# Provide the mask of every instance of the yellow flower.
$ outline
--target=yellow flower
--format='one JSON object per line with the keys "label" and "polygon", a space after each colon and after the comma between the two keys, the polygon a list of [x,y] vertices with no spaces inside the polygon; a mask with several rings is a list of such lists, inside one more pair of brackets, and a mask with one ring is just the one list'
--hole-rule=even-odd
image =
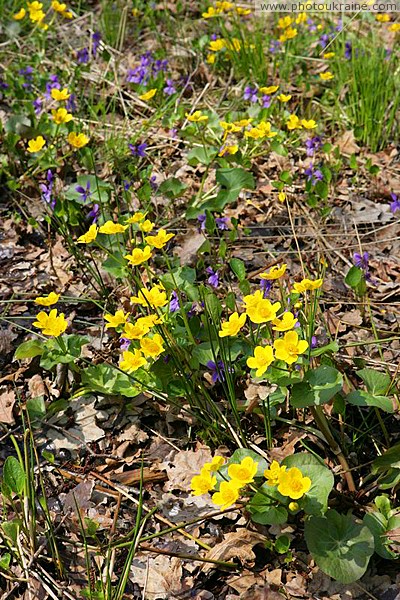
{"label": "yellow flower", "polygon": [[130,301],[134,304],[139,304],[144,307],[149,306],[155,308],[159,308],[164,306],[168,303],[166,293],[160,285],[155,285],[150,291],[145,288],[141,288],[139,292],[137,297],[131,297]]}
{"label": "yellow flower", "polygon": [[207,12],[202,13],[202,17],[206,19],[214,17],[220,14],[221,14],[222,11],[220,10],[216,10],[214,7],[210,6],[209,8],[208,6]]}
{"label": "yellow flower", "polygon": [[149,236],[145,237],[145,239],[146,243],[159,249],[163,248],[168,242],[171,239],[176,235],[172,233],[167,233],[164,229],[160,229],[156,236]]}
{"label": "yellow flower", "polygon": [[131,224],[138,223],[144,219],[147,213],[137,212],[126,220],[125,223],[127,224]]}
{"label": "yellow flower", "polygon": [[[40,27],[40,22],[44,19],[45,15],[45,13],[41,10],[30,10],[29,12],[29,16],[32,22],[37,22]],[[48,26],[48,24],[42,27],[47,30]]]}
{"label": "yellow flower", "polygon": [[41,10],[43,7],[43,3],[35,0],[32,2],[27,2],[28,10],[33,12]]}
{"label": "yellow flower", "polygon": [[158,89],[154,88],[138,96],[140,100],[147,101],[154,97]]}
{"label": "yellow flower", "polygon": [[61,13],[64,18],[66,18],[70,19],[74,16],[73,15],[71,11],[65,11]]}
{"label": "yellow flower", "polygon": [[265,323],[274,320],[277,312],[281,306],[280,302],[275,302],[273,305],[268,299],[264,299],[261,290],[257,290],[254,295],[248,295],[243,298],[246,306],[246,313],[254,324]]}
{"label": "yellow flower", "polygon": [[288,129],[291,130],[297,129],[301,129],[302,127],[300,120],[297,115],[291,114],[286,124]]}
{"label": "yellow flower", "polygon": [[17,20],[21,20],[25,17],[26,13],[26,9],[25,8],[21,8],[18,12],[13,15],[13,19],[19,21]]}
{"label": "yellow flower", "polygon": [[296,293],[303,293],[306,291],[310,291],[318,289],[322,286],[323,282],[323,279],[317,279],[313,281],[309,279],[305,278],[300,282],[294,283],[293,286],[293,291]]}
{"label": "yellow flower", "polygon": [[311,479],[303,476],[301,471],[297,467],[293,467],[281,474],[279,478],[278,492],[295,500],[300,498],[311,488]]}
{"label": "yellow flower", "polygon": [[211,41],[210,40],[209,47],[210,51],[215,52],[217,52],[225,48],[226,47],[226,43],[224,39],[220,38],[219,39]]}
{"label": "yellow flower", "polygon": [[267,280],[274,280],[278,279],[284,275],[286,271],[287,266],[288,265],[284,263],[280,266],[276,265],[270,268],[271,269],[267,272],[263,273],[260,274],[260,278]]}
{"label": "yellow flower", "polygon": [[283,339],[274,340],[275,356],[278,360],[282,360],[288,364],[292,364],[298,360],[298,355],[304,353],[309,346],[307,340],[299,340],[297,332],[293,331],[287,331],[285,334]]}
{"label": "yellow flower", "polygon": [[[241,129],[247,127],[253,120],[252,118],[248,118],[246,119],[242,119],[234,122],[233,124]],[[225,122],[220,122],[221,126]]]}
{"label": "yellow flower", "polygon": [[110,235],[115,234],[122,233],[127,229],[127,225],[123,225],[119,223],[113,223],[115,222],[109,220],[105,223],[99,228],[99,233]]}
{"label": "yellow flower", "polygon": [[299,510],[299,504],[296,502],[290,502],[288,506],[288,508],[291,512],[295,512]]}
{"label": "yellow flower", "polygon": [[146,246],[143,250],[139,248],[133,249],[131,253],[124,256],[125,259],[129,261],[130,265],[137,266],[147,261],[152,257],[151,250],[150,246]]}
{"label": "yellow flower", "polygon": [[225,462],[225,458],[217,455],[213,457],[211,462],[207,463],[205,463],[203,467],[202,472],[205,471],[213,472],[217,471],[223,466]]}
{"label": "yellow flower", "polygon": [[252,13],[250,9],[246,9],[242,7],[236,7],[235,10],[237,14],[242,16],[246,16]]}
{"label": "yellow flower", "polygon": [[198,110],[191,114],[187,113],[185,113],[185,117],[186,117],[188,121],[193,122],[199,123],[200,122],[204,122],[208,120],[208,116],[202,114],[202,111]]}
{"label": "yellow flower", "polygon": [[138,319],[134,324],[127,322],[124,327],[123,333],[123,337],[130,339],[140,339],[146,335],[150,331],[150,327],[145,323],[141,322],[140,324],[141,319]]}
{"label": "yellow flower", "polygon": [[66,11],[67,7],[68,6],[64,3],[61,3],[57,0],[53,0],[51,4],[52,7],[54,11],[62,13]]}
{"label": "yellow flower", "polygon": [[267,480],[267,484],[270,486],[275,486],[279,483],[281,475],[286,471],[286,466],[280,466],[277,461],[273,460],[268,469],[264,471],[264,476]]}
{"label": "yellow flower", "polygon": [[335,56],[335,52],[326,52],[328,53],[324,53],[323,56],[324,59],[329,59],[334,57]]}
{"label": "yellow flower", "polygon": [[142,354],[139,350],[135,349],[133,352],[129,351],[124,351],[119,365],[122,370],[129,373],[135,371],[146,364],[146,359],[142,355]]}
{"label": "yellow flower", "polygon": [[278,199],[280,202],[284,202],[286,200],[286,196],[287,197],[285,192],[284,191],[280,191],[278,194]]}
{"label": "yellow flower", "polygon": [[296,24],[301,24],[306,22],[308,17],[307,13],[306,12],[302,12],[296,17],[296,21],[295,19]]}
{"label": "yellow flower", "polygon": [[261,377],[265,372],[274,359],[273,350],[271,346],[261,347],[263,346],[256,346],[254,350],[254,356],[247,359],[247,366],[252,369],[256,369],[256,376]]}
{"label": "yellow flower", "polygon": [[331,72],[327,71],[319,74],[321,80],[326,81],[330,80],[334,78],[334,76]]}
{"label": "yellow flower", "polygon": [[384,14],[377,14],[375,18],[376,18],[376,21],[384,23],[389,22],[391,17],[389,16],[391,15],[387,14],[383,13]]}
{"label": "yellow flower", "polygon": [[42,329],[42,333],[45,335],[57,337],[64,333],[67,328],[68,323],[65,319],[63,312],[57,316],[57,309],[52,309],[49,314],[43,312],[39,312],[37,316],[37,320],[33,324],[36,328]]}
{"label": "yellow flower", "polygon": [[242,487],[249,483],[253,482],[256,474],[258,466],[258,462],[256,462],[250,457],[246,457],[238,464],[232,464],[228,466],[228,474],[231,479],[238,487]]}
{"label": "yellow flower", "polygon": [[69,93],[67,88],[65,88],[61,90],[54,88],[51,91],[51,96],[54,100],[59,101],[63,101],[67,100],[70,96],[71,94]]}
{"label": "yellow flower", "polygon": [[308,120],[302,119],[301,121],[301,125],[306,129],[313,129],[317,127],[317,123],[312,119]]}
{"label": "yellow flower", "polygon": [[279,89],[279,85],[273,85],[271,86],[265,87],[261,87],[260,86],[259,91],[263,94],[269,95],[274,93]]}
{"label": "yellow flower", "polygon": [[400,23],[392,23],[388,28],[389,31],[394,32],[400,32]]}
{"label": "yellow flower", "polygon": [[206,57],[206,63],[209,64],[214,64],[216,60],[216,54],[214,53],[208,53]]}
{"label": "yellow flower", "polygon": [[155,224],[149,220],[147,218],[142,224],[141,222],[139,226],[141,230],[141,231],[145,233],[149,233],[154,228]]}
{"label": "yellow flower", "polygon": [[289,95],[281,94],[277,96],[277,97],[280,102],[285,103],[289,101],[292,97],[292,95]]}
{"label": "yellow flower", "polygon": [[87,244],[90,243],[95,240],[97,236],[98,230],[97,226],[94,224],[92,224],[87,232],[81,236],[77,239],[77,243],[83,243]]}
{"label": "yellow flower", "polygon": [[161,324],[163,320],[163,317],[159,317],[157,314],[153,314],[145,317],[141,317],[135,322],[138,324],[142,324],[150,329],[154,327],[157,324]]}
{"label": "yellow flower", "polygon": [[67,137],[67,139],[70,145],[76,148],[81,148],[88,144],[90,138],[83,133],[76,134],[78,133],[74,132],[70,132]]}
{"label": "yellow flower", "polygon": [[278,28],[282,29],[286,29],[287,28],[292,24],[293,20],[290,16],[287,16],[279,18],[278,23]]}
{"label": "yellow flower", "polygon": [[37,297],[34,301],[35,304],[43,306],[50,306],[57,303],[60,297],[60,295],[55,293],[56,292],[50,292],[47,296],[41,297]]}
{"label": "yellow flower", "polygon": [[219,337],[235,336],[244,325],[246,320],[246,315],[244,312],[240,317],[236,311],[229,317],[229,321],[221,323],[221,329],[219,332]]}
{"label": "yellow flower", "polygon": [[298,321],[290,311],[286,311],[281,315],[281,319],[276,319],[272,321],[274,326],[272,329],[276,331],[283,332],[293,329]]}
{"label": "yellow flower", "polygon": [[235,482],[231,481],[227,482],[223,481],[220,485],[219,491],[214,493],[212,497],[213,503],[221,507],[221,510],[224,510],[235,503],[239,497],[239,489]]}
{"label": "yellow flower", "polygon": [[69,113],[68,112],[65,108],[57,108],[59,109],[54,109],[51,111],[53,116],[54,122],[57,124],[61,124],[70,122],[73,118],[73,115]]}
{"label": "yellow flower", "polygon": [[40,151],[46,143],[44,139],[40,134],[37,138],[29,140],[28,145],[28,152],[32,153],[36,153]]}
{"label": "yellow flower", "polygon": [[279,41],[283,43],[284,42],[297,36],[297,29],[290,27],[289,28],[288,27],[280,37],[279,35]]}
{"label": "yellow flower", "polygon": [[140,346],[143,353],[146,357],[149,356],[155,358],[165,351],[165,349],[163,346],[163,341],[162,336],[156,333],[152,338],[142,338],[140,341]]}
{"label": "yellow flower", "polygon": [[125,314],[123,310],[117,310],[115,314],[114,315],[110,314],[105,314],[104,319],[109,322],[106,325],[106,329],[111,328],[116,328],[126,323],[130,313]]}
{"label": "yellow flower", "polygon": [[216,476],[212,476],[210,472],[202,470],[202,472],[198,475],[196,475],[192,478],[191,483],[192,495],[199,496],[205,494],[214,488],[217,482]]}
{"label": "yellow flower", "polygon": [[221,157],[225,155],[226,154],[232,155],[236,154],[239,148],[238,145],[226,145],[228,146],[223,146],[218,154],[219,157]]}

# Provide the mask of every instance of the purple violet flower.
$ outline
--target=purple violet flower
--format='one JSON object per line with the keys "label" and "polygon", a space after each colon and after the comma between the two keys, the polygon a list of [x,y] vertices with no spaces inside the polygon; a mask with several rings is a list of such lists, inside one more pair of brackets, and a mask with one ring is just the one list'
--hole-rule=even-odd
{"label": "purple violet flower", "polygon": [[390,195],[393,201],[390,204],[390,209],[393,214],[394,214],[398,211],[400,211],[400,199],[395,193],[391,193]]}
{"label": "purple violet flower", "polygon": [[52,193],[54,180],[54,176],[50,168],[47,172],[46,179],[48,183],[47,185],[43,183],[43,184],[38,185],[42,193],[42,200],[48,204],[53,210],[56,204],[56,200],[52,198]]}
{"label": "purple violet flower", "polygon": [[[226,381],[225,380],[225,367],[224,362],[220,360],[215,363],[216,362],[209,360],[206,365],[211,372],[211,378],[213,383],[222,382]],[[230,372],[232,372],[232,369],[230,369]]]}
{"label": "purple violet flower", "polygon": [[131,340],[127,338],[121,337],[119,341],[120,343],[120,349],[123,351],[129,350],[128,349],[131,343]]}
{"label": "purple violet flower", "polygon": [[311,138],[307,139],[305,143],[307,156],[313,156],[315,152],[319,150],[322,145],[322,141],[320,137],[316,136]]}
{"label": "purple violet flower", "polygon": [[38,97],[32,102],[34,109],[36,117],[37,116],[41,113],[42,109],[42,99],[39,97]]}
{"label": "purple violet flower", "polygon": [[89,61],[89,51],[87,47],[85,47],[77,51],[77,56],[76,54],[77,61],[78,63],[83,64],[87,64]]}
{"label": "purple violet flower", "polygon": [[128,144],[128,146],[133,156],[143,157],[142,158],[146,157],[146,149],[148,145],[145,141],[143,143],[136,145],[136,146],[132,144]]}
{"label": "purple violet flower", "polygon": [[254,89],[250,86],[246,86],[244,92],[243,99],[245,100],[249,100],[250,102],[255,103],[259,100],[257,95],[258,91],[256,87]]}
{"label": "purple violet flower", "polygon": [[79,185],[75,187],[75,189],[81,196],[81,201],[86,202],[91,195],[93,193],[90,191],[91,183],[90,185],[90,180],[87,180],[86,187],[87,188],[83,188],[83,187]]}
{"label": "purple violet flower", "polygon": [[274,54],[280,49],[281,42],[280,44],[279,40],[272,40],[269,49],[269,53],[270,51],[273,55]]}
{"label": "purple violet flower", "polygon": [[207,281],[212,287],[217,288],[218,288],[219,284],[219,276],[218,271],[213,271],[212,267],[208,267],[207,266],[206,271],[210,276],[211,277],[208,277]]}
{"label": "purple violet flower", "polygon": [[152,175],[149,180],[150,185],[153,191],[157,191],[158,187],[159,187],[156,181],[157,178],[156,175]]}
{"label": "purple violet flower", "polygon": [[101,36],[100,32],[97,31],[92,34],[92,54],[94,58],[96,58],[97,50],[98,50],[101,38]]}
{"label": "purple violet flower", "polygon": [[350,41],[346,41],[348,42],[345,42],[345,50],[344,55],[347,60],[350,60],[352,57],[352,44]]}
{"label": "purple violet flower", "polygon": [[314,186],[317,182],[323,180],[323,173],[318,169],[314,169],[312,162],[309,167],[305,170],[305,175],[307,176],[307,180]]}
{"label": "purple violet flower", "polygon": [[100,208],[99,204],[95,203],[93,206],[92,210],[88,213],[87,217],[88,219],[92,219],[92,224],[96,223],[99,217],[100,213]]}
{"label": "purple violet flower", "polygon": [[179,311],[180,309],[179,299],[177,294],[174,290],[171,295],[171,297],[169,305],[169,311],[173,313]]}
{"label": "purple violet flower", "polygon": [[366,272],[368,271],[369,267],[369,252],[365,252],[361,255],[360,253],[354,253],[353,257],[355,266],[356,266],[362,269]]}
{"label": "purple violet flower", "polygon": [[175,92],[176,94],[176,89],[173,84],[174,83],[172,79],[167,79],[166,82],[166,87],[164,87],[164,90],[163,90],[166,95],[173,95]]}
{"label": "purple violet flower", "polygon": [[198,215],[197,219],[199,223],[199,231],[204,231],[206,227],[206,214],[202,214]]}
{"label": "purple violet flower", "polygon": [[269,95],[263,95],[261,99],[262,100],[262,104],[263,108],[269,108],[271,105],[271,96]]}
{"label": "purple violet flower", "polygon": [[66,108],[68,112],[72,113],[76,112],[77,109],[76,98],[75,94],[70,94],[70,95],[66,102],[65,107]]}
{"label": "purple violet flower", "polygon": [[227,230],[229,229],[228,224],[228,218],[226,217],[216,217],[215,220],[216,225],[219,230]]}
{"label": "purple violet flower", "polygon": [[317,337],[313,335],[311,339],[311,348],[313,349],[317,347],[318,347],[318,342]]}
{"label": "purple violet flower", "polygon": [[265,279],[261,279],[260,284],[260,288],[263,293],[263,298],[267,298],[272,287],[272,281],[267,280]]}

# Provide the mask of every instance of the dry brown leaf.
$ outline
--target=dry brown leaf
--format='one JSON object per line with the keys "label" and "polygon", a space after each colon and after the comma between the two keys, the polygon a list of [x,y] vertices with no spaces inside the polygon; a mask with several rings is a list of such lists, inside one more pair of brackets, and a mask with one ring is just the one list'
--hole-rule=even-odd
{"label": "dry brown leaf", "polygon": [[14,391],[12,390],[8,391],[6,390],[0,393],[0,422],[7,424],[13,424],[15,421],[13,415],[13,409],[16,399]]}
{"label": "dry brown leaf", "polygon": [[348,156],[359,152],[360,148],[357,144],[355,140],[354,133],[352,130],[345,131],[340,137],[338,137],[335,143],[339,148],[341,154]]}
{"label": "dry brown leaf", "polygon": [[210,461],[212,457],[210,449],[206,447],[201,447],[193,451],[183,451],[177,452],[166,462],[161,463],[160,467],[166,470],[169,481],[164,486],[165,491],[170,491],[176,489],[187,491],[190,490],[190,486],[191,480],[194,475],[198,474],[205,463]]}
{"label": "dry brown leaf", "polygon": [[174,252],[180,259],[181,265],[186,265],[190,263],[195,257],[198,250],[204,242],[205,238],[203,234],[198,232],[194,229],[187,232],[181,246],[176,246]]}
{"label": "dry brown leaf", "polygon": [[[255,559],[255,555],[253,551],[253,547],[258,544],[264,545],[267,539],[264,535],[242,528],[237,531],[226,534],[223,541],[217,544],[206,554],[205,558],[214,560],[229,561],[233,559],[237,559],[242,563],[250,566]],[[201,570],[207,571],[214,567],[206,563]]]}
{"label": "dry brown leaf", "polygon": [[163,600],[169,598],[179,597],[179,593],[182,586],[181,582],[182,576],[182,564],[180,559],[175,557],[171,557],[159,555],[154,558],[135,558],[132,563],[131,571],[133,576],[133,581],[143,589],[143,600]]}
{"label": "dry brown leaf", "polygon": [[341,316],[341,321],[347,325],[356,326],[357,326],[361,325],[363,320],[359,309],[354,309],[354,310],[346,312]]}
{"label": "dry brown leaf", "polygon": [[35,398],[46,395],[46,388],[42,378],[39,374],[35,374],[33,377],[28,380],[28,385],[29,393],[31,398]]}

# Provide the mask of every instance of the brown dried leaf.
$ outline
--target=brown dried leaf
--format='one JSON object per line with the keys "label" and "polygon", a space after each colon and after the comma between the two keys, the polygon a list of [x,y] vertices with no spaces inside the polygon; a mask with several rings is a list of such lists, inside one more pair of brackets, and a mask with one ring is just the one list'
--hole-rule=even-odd
{"label": "brown dried leaf", "polygon": [[346,312],[342,315],[341,320],[341,321],[347,325],[356,326],[357,326],[361,325],[363,320],[359,309],[354,309],[354,310]]}
{"label": "brown dried leaf", "polygon": [[[255,555],[253,551],[253,547],[258,544],[265,544],[267,538],[257,532],[242,528],[237,531],[226,534],[223,541],[217,544],[207,553],[205,558],[209,559],[225,561],[226,562],[232,559],[237,559],[241,562],[250,566],[255,559]],[[205,563],[202,570],[207,571],[214,567],[209,564]]]}
{"label": "brown dried leaf", "polygon": [[160,467],[166,470],[169,481],[164,486],[165,491],[170,491],[176,489],[187,491],[190,490],[190,485],[192,477],[199,473],[205,462],[211,461],[211,452],[209,448],[205,447],[201,447],[193,451],[182,451],[175,453],[171,459],[166,462],[161,463]]}
{"label": "brown dried leaf", "polygon": [[5,390],[0,395],[0,422],[7,424],[13,424],[15,421],[13,415],[13,409],[16,399],[14,391],[12,390],[9,391]]}
{"label": "brown dried leaf", "polygon": [[179,593],[181,590],[182,566],[181,559],[174,557],[159,555],[154,558],[145,559],[141,558],[135,558],[132,563],[131,570],[133,577],[133,581],[141,587],[143,591],[143,600],[163,600],[169,598],[179,597]]}
{"label": "brown dried leaf", "polygon": [[339,147],[341,154],[349,156],[359,152],[360,148],[357,144],[355,140],[354,133],[352,130],[348,130],[341,135],[336,141],[336,145]]}

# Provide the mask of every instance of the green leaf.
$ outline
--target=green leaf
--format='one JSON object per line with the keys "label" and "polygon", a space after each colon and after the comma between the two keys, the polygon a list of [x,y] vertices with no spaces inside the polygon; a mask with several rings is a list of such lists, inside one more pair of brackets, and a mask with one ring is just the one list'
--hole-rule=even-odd
{"label": "green leaf", "polygon": [[376,396],[362,390],[355,390],[346,396],[346,401],[353,405],[360,406],[375,406],[389,413],[393,413],[395,410],[393,405],[393,401],[389,398],[385,396]]}
{"label": "green leaf", "polygon": [[269,494],[272,488],[267,489],[267,484],[263,484],[258,492],[254,496],[248,505],[248,509],[254,522],[265,525],[280,525],[286,523],[288,519],[288,513],[285,507],[276,504],[262,493],[263,489]]}
{"label": "green leaf", "polygon": [[236,464],[240,463],[243,459],[247,457],[251,457],[254,461],[258,463],[258,468],[255,477],[263,477],[264,471],[268,469],[268,465],[267,461],[255,452],[246,448],[240,448],[235,451],[231,457],[220,470],[221,473],[227,477],[228,466],[231,464]]}
{"label": "green leaf", "polygon": [[81,356],[81,347],[89,342],[89,338],[79,335],[73,334],[71,335],[63,335],[61,338],[65,346],[65,350],[61,348],[59,344],[55,338],[52,338],[46,341],[40,364],[44,369],[49,370],[59,363],[67,364],[73,362]]}
{"label": "green leaf", "polygon": [[11,555],[10,553],[6,553],[2,555],[0,559],[0,568],[7,571],[10,565],[11,561]]}
{"label": "green leaf", "polygon": [[[82,385],[86,388],[92,391],[102,393],[108,395],[120,394],[129,397],[135,397],[140,393],[142,386],[131,380],[127,374],[122,373],[110,365],[102,364],[97,365],[91,365],[82,372]],[[135,372],[135,378],[139,379],[139,370]]]}
{"label": "green leaf", "polygon": [[343,378],[340,372],[336,369],[327,365],[323,365],[315,369],[308,371],[304,377],[303,381],[292,386],[292,391],[290,400],[292,405],[297,408],[320,405],[329,402],[337,392],[341,390],[343,382]]}
{"label": "green leaf", "polygon": [[1,523],[1,527],[3,530],[6,536],[11,539],[14,544],[16,543],[21,525],[21,523],[20,519],[14,519],[14,520]]}
{"label": "green leaf", "polygon": [[238,278],[239,282],[243,282],[246,278],[246,270],[245,265],[243,261],[237,258],[232,258],[229,262],[229,264],[232,270]]}
{"label": "green leaf", "polygon": [[200,364],[206,366],[209,361],[214,361],[214,354],[216,354],[218,350],[217,347],[213,353],[212,346],[212,342],[204,342],[193,347],[192,351],[192,355],[198,360]]}
{"label": "green leaf", "polygon": [[19,461],[14,456],[9,456],[5,461],[3,468],[3,481],[10,490],[15,493],[19,495],[22,493],[25,485],[26,479],[25,471],[23,469]]}
{"label": "green leaf", "polygon": [[44,346],[42,341],[34,339],[22,343],[17,348],[14,356],[14,360],[19,360],[28,358],[32,358],[39,355],[43,354]]}
{"label": "green leaf", "polygon": [[169,199],[173,199],[177,198],[182,195],[184,191],[188,186],[175,177],[172,177],[162,182],[158,188],[158,193],[163,194],[169,198]]}
{"label": "green leaf", "polygon": [[337,341],[333,341],[326,345],[319,348],[314,348],[316,349],[311,350],[311,356],[314,357],[319,356],[326,353],[331,352],[335,353],[339,351],[339,345]]}
{"label": "green leaf", "polygon": [[216,170],[216,181],[220,184],[221,188],[216,197],[208,200],[198,207],[189,207],[186,214],[186,218],[193,218],[202,213],[207,209],[211,211],[221,212],[227,204],[231,203],[236,201],[242,189],[254,189],[255,183],[253,175],[241,168],[225,168]]}
{"label": "green leaf", "polygon": [[289,537],[285,535],[280,535],[276,540],[274,545],[274,549],[280,554],[284,554],[289,550],[290,546],[290,539]]}
{"label": "green leaf", "polygon": [[359,377],[363,380],[369,392],[374,395],[385,395],[390,387],[391,379],[389,375],[376,370],[371,368],[365,368],[356,372]]}
{"label": "green leaf", "polygon": [[383,471],[391,468],[400,469],[400,441],[386,451],[383,455],[376,458],[373,462],[373,468],[372,470],[374,474],[379,471]]}
{"label": "green leaf", "polygon": [[334,477],[331,471],[325,465],[322,460],[309,453],[298,453],[286,457],[281,463],[289,468],[296,467],[302,472],[303,476],[308,476],[311,480],[311,485],[310,489],[299,502],[300,505],[307,514],[318,515],[322,514],[327,510],[328,498],[334,484]]}
{"label": "green leaf", "polygon": [[217,154],[217,147],[206,147],[200,146],[202,147],[196,147],[192,149],[188,152],[188,162],[190,166],[195,166],[199,163],[208,166],[215,158]]}
{"label": "green leaf", "polygon": [[212,320],[216,323],[218,323],[220,319],[222,311],[222,306],[220,301],[216,295],[209,292],[205,297],[205,308],[206,318],[208,318],[208,314],[211,315]]}
{"label": "green leaf", "polygon": [[46,409],[44,400],[43,396],[27,399],[26,406],[29,417],[30,424],[33,426],[37,426],[42,421],[46,414]]}
{"label": "green leaf", "polygon": [[111,255],[103,262],[102,266],[106,272],[110,273],[114,277],[117,279],[123,279],[128,277],[129,271],[127,267],[123,264],[124,260],[122,254],[115,255]]}
{"label": "green leaf", "polygon": [[358,267],[354,266],[352,266],[348,272],[345,278],[345,283],[351,287],[353,289],[355,289],[364,278],[364,274],[362,269]]}
{"label": "green leaf", "polygon": [[375,511],[364,516],[363,522],[371,532],[374,538],[375,550],[380,556],[386,559],[395,559],[399,556],[390,549],[390,541],[386,534],[389,529],[388,524],[389,521],[381,512]]}
{"label": "green leaf", "polygon": [[374,550],[374,538],[368,527],[356,523],[350,515],[342,515],[334,510],[329,510],[325,516],[312,516],[305,524],[305,537],[308,548],[316,563],[323,572],[342,583],[351,583],[359,580],[364,574]]}

